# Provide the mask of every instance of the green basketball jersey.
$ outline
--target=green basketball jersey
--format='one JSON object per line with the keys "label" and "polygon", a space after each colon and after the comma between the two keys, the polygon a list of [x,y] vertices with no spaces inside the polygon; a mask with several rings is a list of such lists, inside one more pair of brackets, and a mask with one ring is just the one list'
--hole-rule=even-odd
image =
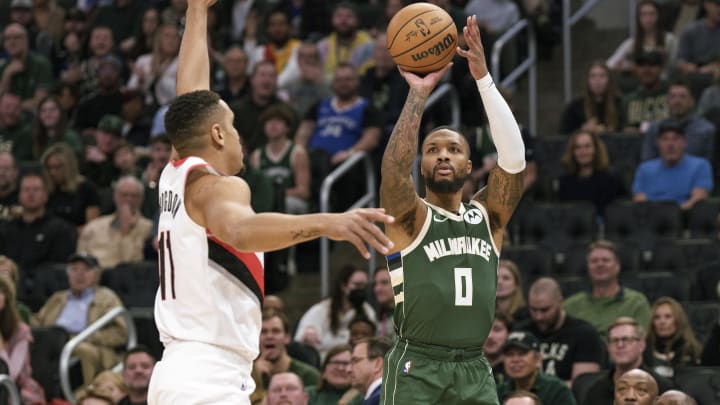
{"label": "green basketball jersey", "polygon": [[425,202],[428,207],[426,219],[418,236],[408,247],[387,257],[396,303],[394,322],[399,337],[418,342],[457,348],[482,346],[489,333],[494,317],[497,279],[498,254],[491,235],[487,212],[481,204],[473,201],[469,204],[463,204],[458,215]]}

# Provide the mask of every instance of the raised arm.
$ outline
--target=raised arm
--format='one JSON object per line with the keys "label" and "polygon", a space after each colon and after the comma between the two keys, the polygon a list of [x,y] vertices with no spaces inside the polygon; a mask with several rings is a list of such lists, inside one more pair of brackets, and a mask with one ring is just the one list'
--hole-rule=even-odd
{"label": "raised arm", "polygon": [[189,214],[199,224],[210,230],[216,237],[242,252],[272,251],[282,249],[303,242],[325,236],[334,240],[345,240],[353,243],[365,258],[370,258],[365,242],[370,244],[383,254],[389,253],[392,243],[373,222],[391,223],[394,219],[379,209],[358,209],[339,214],[290,215],[274,213],[255,213],[250,206],[250,191],[246,182],[238,177],[223,177],[192,172],[189,182],[187,195],[196,196],[187,200]]}
{"label": "raised arm", "polygon": [[495,86],[488,72],[476,17],[472,16],[467,18],[467,26],[462,31],[469,50],[458,49],[458,53],[468,60],[470,71],[476,81],[488,119],[491,134],[498,153],[498,165],[491,170],[487,185],[472,198],[484,205],[488,212],[492,231],[496,246],[501,246],[504,230],[519,202],[523,192],[523,172],[526,166],[524,146],[519,128],[510,108]]}
{"label": "raised arm", "polygon": [[182,38],[179,54],[176,84],[176,93],[179,95],[197,90],[210,90],[210,71],[209,50],[207,40],[207,26],[208,8],[214,4],[217,0],[188,0],[185,29]]}
{"label": "raised arm", "polygon": [[382,160],[381,170],[382,178],[380,190],[381,207],[385,208],[388,214],[394,216],[397,220],[394,224],[386,226],[386,233],[395,244],[395,250],[399,251],[409,244],[419,231],[423,218],[422,214],[426,208],[417,195],[411,173],[413,164],[418,148],[418,132],[426,101],[430,93],[452,64],[448,64],[443,69],[428,74],[422,78],[412,73],[399,69],[402,75],[409,84],[410,89],[401,113],[392,132]]}

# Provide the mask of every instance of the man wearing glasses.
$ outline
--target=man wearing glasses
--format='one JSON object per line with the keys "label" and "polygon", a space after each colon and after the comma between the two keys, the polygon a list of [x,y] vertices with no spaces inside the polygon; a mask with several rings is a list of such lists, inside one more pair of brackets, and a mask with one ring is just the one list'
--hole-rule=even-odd
{"label": "man wearing glasses", "polygon": [[635,319],[628,317],[620,317],[609,326],[607,331],[608,341],[607,345],[609,357],[613,364],[609,369],[598,373],[598,377],[588,390],[585,398],[584,405],[604,405],[613,403],[615,383],[625,373],[633,369],[639,369],[647,371],[654,378],[658,385],[660,394],[674,387],[672,382],[656,374],[649,368],[643,365],[643,353],[646,346],[644,329]]}
{"label": "man wearing glasses", "polygon": [[353,388],[357,389],[364,396],[363,405],[378,405],[380,401],[382,378],[384,363],[384,356],[392,346],[392,342],[387,337],[373,337],[373,338],[362,340],[355,344],[352,351],[351,360],[350,375]]}

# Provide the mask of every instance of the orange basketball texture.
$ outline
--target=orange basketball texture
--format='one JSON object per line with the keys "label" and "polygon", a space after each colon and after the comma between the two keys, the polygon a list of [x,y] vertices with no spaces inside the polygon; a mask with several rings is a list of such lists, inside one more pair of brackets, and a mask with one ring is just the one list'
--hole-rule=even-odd
{"label": "orange basketball texture", "polygon": [[438,6],[427,3],[414,3],[403,8],[393,16],[387,27],[386,36],[386,45],[395,63],[405,70],[423,74],[438,70],[451,61],[456,52],[457,42],[457,29],[450,15]]}

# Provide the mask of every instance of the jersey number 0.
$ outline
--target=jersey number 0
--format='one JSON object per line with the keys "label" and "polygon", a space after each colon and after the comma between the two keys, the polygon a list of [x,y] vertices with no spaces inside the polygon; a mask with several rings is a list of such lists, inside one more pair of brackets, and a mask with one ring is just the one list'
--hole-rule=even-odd
{"label": "jersey number 0", "polygon": [[161,231],[159,239],[159,281],[160,285],[161,299],[165,301],[167,294],[167,285],[168,281],[166,271],[168,266],[170,271],[169,277],[170,293],[172,299],[176,299],[175,288],[175,277],[174,262],[172,252],[170,237],[170,231]]}
{"label": "jersey number 0", "polygon": [[472,268],[459,268],[454,268],[455,290],[455,306],[472,306],[473,297]]}

